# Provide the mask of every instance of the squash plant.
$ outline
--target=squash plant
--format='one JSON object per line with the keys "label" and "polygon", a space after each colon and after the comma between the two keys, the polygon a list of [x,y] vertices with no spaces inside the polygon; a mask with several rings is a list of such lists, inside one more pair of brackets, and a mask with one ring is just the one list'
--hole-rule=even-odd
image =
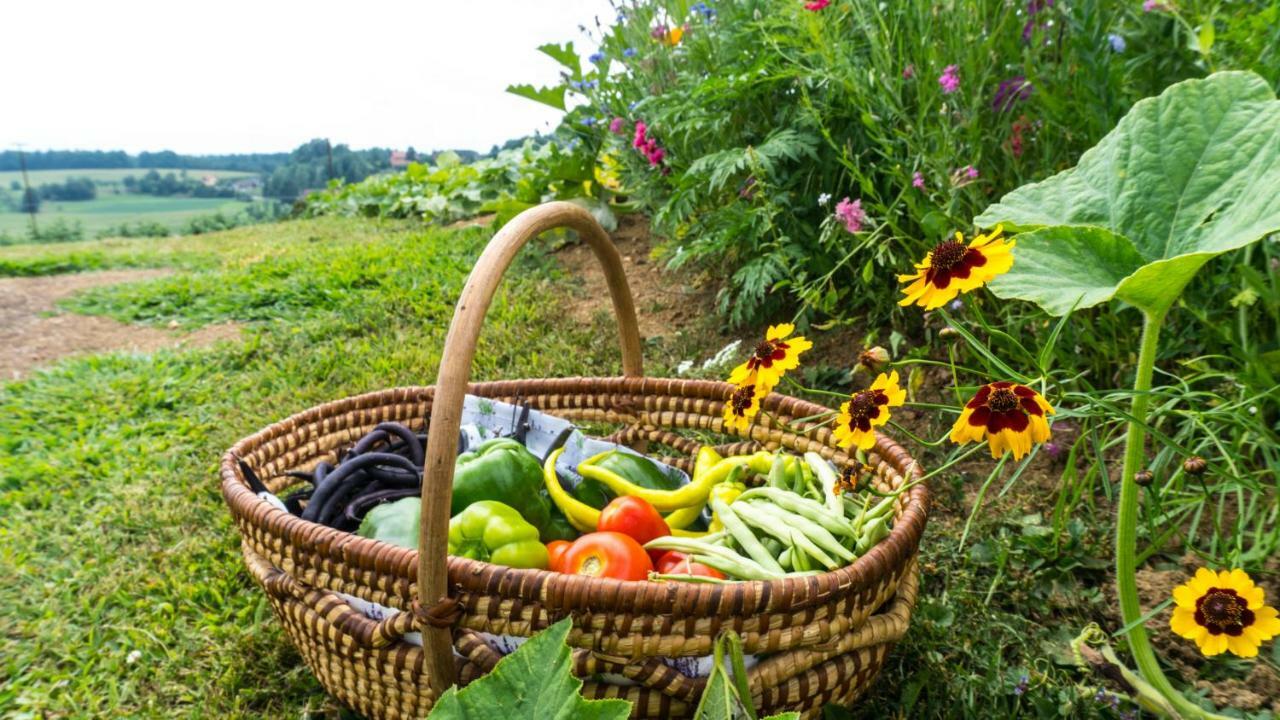
{"label": "squash plant", "polygon": [[1143,626],[1136,585],[1136,535],[1138,492],[1135,476],[1143,464],[1146,415],[1161,328],[1171,307],[1198,270],[1214,256],[1248,245],[1280,229],[1280,103],[1266,81],[1252,73],[1226,72],[1175,84],[1156,97],[1140,101],[1097,146],[1084,153],[1076,167],[1011,192],[976,218],[978,226],[1002,225],[1018,234],[1013,269],[989,285],[998,296],[1033,301],[1054,316],[1116,300],[1137,309],[1143,321],[1124,456],[1115,545],[1118,594],[1130,649],[1141,674],[1185,717],[1205,717],[1207,713],[1177,692],[1162,673]]}

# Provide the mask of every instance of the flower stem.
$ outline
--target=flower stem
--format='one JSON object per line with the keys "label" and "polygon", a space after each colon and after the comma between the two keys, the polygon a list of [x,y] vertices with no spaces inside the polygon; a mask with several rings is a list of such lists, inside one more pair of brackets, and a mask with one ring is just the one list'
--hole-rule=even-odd
{"label": "flower stem", "polygon": [[1145,430],[1154,366],[1157,354],[1159,334],[1167,311],[1145,312],[1130,415],[1123,463],[1116,532],[1116,581],[1123,625],[1129,628],[1126,638],[1136,665],[1142,677],[1152,686],[1185,718],[1221,717],[1210,713],[1191,702],[1175,689],[1163,673],[1141,620],[1142,614],[1136,583],[1137,557],[1137,531],[1139,488],[1135,480],[1136,473],[1143,468],[1145,453]]}

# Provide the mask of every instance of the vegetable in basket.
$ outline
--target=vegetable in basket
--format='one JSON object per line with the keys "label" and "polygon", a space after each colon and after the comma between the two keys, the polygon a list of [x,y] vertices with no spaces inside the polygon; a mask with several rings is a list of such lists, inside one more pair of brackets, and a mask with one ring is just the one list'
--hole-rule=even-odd
{"label": "vegetable in basket", "polygon": [[499,501],[514,509],[543,535],[543,540],[564,539],[554,532],[548,500],[542,493],[543,486],[541,469],[538,458],[517,441],[509,438],[494,438],[483,443],[473,450],[458,456],[455,467],[450,515],[455,516],[479,501]]}
{"label": "vegetable in basket", "polygon": [[[562,448],[554,451],[549,455],[543,466],[543,479],[545,488],[555,507],[567,517],[569,523],[580,532],[586,533],[596,532],[602,511],[576,498],[561,485],[555,466],[557,460],[563,452]],[[702,535],[683,530],[698,519],[703,505],[699,502],[671,513],[663,519],[672,532],[678,535]]]}
{"label": "vegetable in basket", "polygon": [[[660,514],[644,499],[632,496],[616,497],[601,511],[597,526],[597,531],[609,531],[622,533],[642,544],[659,537],[670,535],[671,530]],[[661,552],[650,553],[652,559],[656,561]]]}
{"label": "vegetable in basket", "polygon": [[561,559],[559,570],[563,573],[634,581],[645,580],[653,569],[653,564],[644,547],[634,539],[621,533],[605,531],[587,534],[575,541],[565,552]]}
{"label": "vegetable in basket", "polygon": [[547,568],[549,561],[548,549],[538,540],[538,530],[510,506],[498,501],[482,500],[471,504],[450,520],[448,536],[448,554],[515,568]]}
{"label": "vegetable in basket", "polygon": [[679,487],[679,477],[665,473],[647,458],[617,450],[609,450],[591,457],[579,464],[578,470],[584,479],[573,489],[573,495],[579,500],[597,509],[603,509],[615,496],[635,494],[622,492],[615,489],[619,481],[654,491],[672,491]]}
{"label": "vegetable in basket", "polygon": [[360,536],[416,550],[419,536],[421,500],[415,496],[375,506],[366,513],[356,532]]}

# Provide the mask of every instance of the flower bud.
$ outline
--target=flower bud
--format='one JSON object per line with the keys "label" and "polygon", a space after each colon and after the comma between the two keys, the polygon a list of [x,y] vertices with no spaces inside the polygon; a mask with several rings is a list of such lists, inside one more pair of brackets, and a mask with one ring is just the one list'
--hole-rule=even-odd
{"label": "flower bud", "polygon": [[1142,470],[1134,474],[1134,480],[1137,485],[1144,487],[1148,486],[1154,481],[1154,473],[1149,470]]}
{"label": "flower bud", "polygon": [[890,353],[884,348],[880,346],[875,346],[860,353],[857,360],[859,365],[872,373],[878,372],[891,361]]}
{"label": "flower bud", "polygon": [[1204,458],[1196,455],[1188,458],[1183,462],[1183,470],[1186,474],[1196,476],[1203,474],[1207,469],[1207,463]]}

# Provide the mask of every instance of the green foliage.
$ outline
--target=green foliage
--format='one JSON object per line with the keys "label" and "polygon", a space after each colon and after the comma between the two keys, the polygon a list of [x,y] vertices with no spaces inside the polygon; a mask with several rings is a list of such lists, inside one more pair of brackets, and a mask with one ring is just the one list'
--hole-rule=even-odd
{"label": "green foliage", "polygon": [[[1142,11],[1139,3],[1010,3],[1003,0],[966,0],[949,4],[837,2],[815,13],[790,0],[711,3],[712,14],[675,0],[648,0],[627,6],[621,20],[597,38],[607,59],[563,80],[566,92],[587,102],[565,118],[566,125],[579,128],[584,112],[597,118],[590,128],[621,161],[622,185],[652,212],[672,262],[729,274],[719,306],[735,323],[758,319],[798,306],[800,318],[870,318],[874,324],[894,317],[897,284],[890,280],[988,204],[990,198],[1058,171],[1105,134],[1132,103],[1178,80],[1222,68],[1255,68],[1276,79],[1280,33],[1255,21],[1256,3],[1179,2],[1180,14]],[[860,199],[869,218],[862,232],[851,234],[830,215],[836,199]],[[640,120],[666,153],[660,168],[631,148],[632,130]],[[1215,44],[1190,48],[1185,28],[1217,27]],[[683,27],[683,38],[675,47],[652,36],[657,26]],[[956,93],[945,93],[937,78],[953,64],[961,83]],[[613,136],[605,128],[612,117],[624,120],[624,132]],[[766,150],[795,143],[786,153]]]}
{"label": "green foliage", "polygon": [[451,688],[440,697],[428,717],[434,720],[488,720],[492,718],[535,718],[550,720],[623,720],[629,717],[631,706],[626,700],[584,700],[579,693],[583,682],[572,675],[571,651],[564,643],[572,626],[571,620],[564,619],[535,635],[514,652],[501,659],[493,671],[462,689]]}
{"label": "green foliage", "polygon": [[441,156],[435,166],[413,163],[401,174],[374,177],[357,184],[331,184],[328,190],[308,196],[303,212],[307,217],[333,214],[366,217],[412,218],[439,223],[448,223],[489,212],[496,213],[498,222],[503,222],[528,207],[551,200],[580,200],[607,225],[613,220],[605,204],[606,192],[594,183],[595,152],[592,146],[571,139],[536,145],[529,140],[521,148],[501,151],[494,157],[463,165],[456,156]]}
{"label": "green foliage", "polygon": [[1080,297],[1079,308],[1091,307],[1115,296],[1149,312],[1164,313],[1203,264],[1216,255],[1248,245],[1280,228],[1280,153],[1280,104],[1264,79],[1249,73],[1218,73],[1204,80],[1191,80],[1172,86],[1159,97],[1139,102],[1097,146],[1084,154],[1076,167],[1012,193],[974,219],[986,228],[1004,222],[1013,229],[1034,231],[1019,234],[1013,269],[990,284],[996,295],[1032,300],[1057,316],[1065,313]]}

